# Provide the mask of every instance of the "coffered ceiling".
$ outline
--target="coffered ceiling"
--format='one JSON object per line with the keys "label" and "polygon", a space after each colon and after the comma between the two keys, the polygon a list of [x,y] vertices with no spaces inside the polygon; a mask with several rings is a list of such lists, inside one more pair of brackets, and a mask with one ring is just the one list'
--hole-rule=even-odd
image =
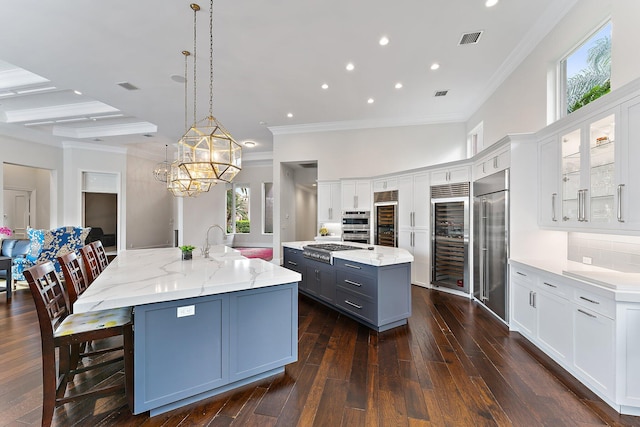
{"label": "coffered ceiling", "polygon": [[[213,113],[239,142],[252,141],[257,144],[244,150],[249,158],[272,150],[272,131],[339,129],[466,120],[577,0],[501,0],[493,7],[485,7],[485,0],[335,0],[313,1],[285,0],[215,0],[213,30]],[[53,145],[66,141],[113,146],[134,146],[163,157],[165,144],[174,144],[185,131],[184,50],[193,51],[193,13],[187,0],[68,0],[62,1],[0,0],[0,134]],[[203,2],[197,16],[196,119],[207,117],[209,96],[209,3]],[[188,57],[186,112],[189,124],[193,121],[193,56]],[[480,33],[476,43],[459,44],[466,33]],[[345,69],[350,62],[354,70]]]}

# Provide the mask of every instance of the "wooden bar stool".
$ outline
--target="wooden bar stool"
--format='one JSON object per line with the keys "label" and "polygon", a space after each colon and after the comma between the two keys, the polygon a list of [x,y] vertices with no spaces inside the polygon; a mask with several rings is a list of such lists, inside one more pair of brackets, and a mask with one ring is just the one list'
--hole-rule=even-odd
{"label": "wooden bar stool", "polygon": [[[99,397],[125,391],[129,407],[133,409],[133,329],[130,309],[108,310],[77,314],[70,313],[68,296],[59,280],[52,262],[46,262],[30,268],[24,272],[34,299],[40,327],[42,347],[43,379],[43,395],[42,426],[50,426],[55,408],[75,400]],[[90,388],[84,392],[67,394],[67,385],[72,382],[75,374],[84,372],[116,362],[124,359],[125,376],[123,385]],[[122,335],[123,344],[86,354],[90,359],[84,359],[81,367],[77,367],[77,360],[72,362],[72,352],[86,343]],[[89,365],[89,361],[95,357],[114,350],[123,350],[123,356],[106,360],[102,357],[98,358],[99,362]],[[58,349],[58,360],[56,360],[56,349]],[[59,369],[55,370],[58,363]]]}
{"label": "wooden bar stool", "polygon": [[109,265],[109,261],[106,252],[102,243],[99,239],[90,243],[90,246],[92,246],[98,260],[99,267],[101,273]]}
{"label": "wooden bar stool", "polygon": [[80,249],[82,256],[87,276],[87,280],[89,285],[94,281],[101,272],[99,265],[98,259],[93,246],[89,245],[85,245]]}
{"label": "wooden bar stool", "polygon": [[70,252],[57,258],[63,273],[65,287],[68,295],[70,312],[73,312],[73,305],[79,296],[89,287],[89,283],[80,265],[80,261],[75,252]]}

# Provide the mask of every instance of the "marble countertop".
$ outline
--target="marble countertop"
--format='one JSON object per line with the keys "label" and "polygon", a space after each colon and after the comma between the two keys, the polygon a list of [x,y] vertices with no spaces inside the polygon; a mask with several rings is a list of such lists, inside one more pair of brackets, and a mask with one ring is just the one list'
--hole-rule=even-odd
{"label": "marble countertop", "polygon": [[219,244],[210,248],[210,258],[203,258],[198,250],[194,251],[192,260],[182,261],[179,248],[147,249],[122,251],[79,298],[74,305],[74,312],[85,312],[113,308],[138,305],[210,295],[296,282],[301,280],[301,274],[260,259],[249,259],[241,256],[238,251]]}
{"label": "marble countertop", "polygon": [[571,261],[565,260],[520,259],[511,259],[510,262],[516,262],[559,275],[583,281],[616,291],[635,292],[640,293],[640,273],[626,273]]}
{"label": "marble countertop", "polygon": [[[341,242],[346,245],[362,247],[362,250],[355,250],[337,251],[332,253],[333,257],[336,258],[376,266],[385,266],[413,262],[414,258],[412,254],[405,249],[383,246],[371,245],[349,242]],[[283,246],[295,249],[302,250],[304,246],[311,244],[319,244],[315,241],[297,241],[295,242],[283,242]],[[374,249],[369,250],[370,246]]]}

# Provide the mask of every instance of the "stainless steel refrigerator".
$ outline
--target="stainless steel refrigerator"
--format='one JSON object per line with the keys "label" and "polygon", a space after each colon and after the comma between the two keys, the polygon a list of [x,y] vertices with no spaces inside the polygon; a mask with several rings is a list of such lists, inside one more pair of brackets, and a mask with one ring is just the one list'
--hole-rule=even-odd
{"label": "stainless steel refrigerator", "polygon": [[476,299],[484,304],[503,320],[508,321],[507,304],[508,298],[506,285],[508,280],[507,263],[509,251],[509,171],[505,170],[478,180],[474,182],[474,295]]}

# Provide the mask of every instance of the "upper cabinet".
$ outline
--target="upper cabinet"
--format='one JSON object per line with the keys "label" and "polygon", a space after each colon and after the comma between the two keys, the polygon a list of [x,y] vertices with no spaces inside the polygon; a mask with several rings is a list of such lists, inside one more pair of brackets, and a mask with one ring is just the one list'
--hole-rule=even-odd
{"label": "upper cabinet", "polygon": [[473,177],[474,181],[497,172],[507,169],[510,165],[510,144],[505,144],[489,154],[475,161],[473,167]]}
{"label": "upper cabinet", "polygon": [[324,182],[318,182],[317,191],[318,223],[335,222],[340,222],[342,217],[341,208],[341,185],[339,181],[328,181]]}
{"label": "upper cabinet", "polygon": [[367,180],[341,180],[342,206],[342,211],[349,211],[354,210],[371,211],[372,197],[371,181]]}
{"label": "upper cabinet", "polygon": [[580,120],[563,119],[564,126],[550,126],[557,130],[552,133],[540,131],[543,136],[539,138],[539,184],[540,188],[539,221],[541,226],[566,230],[608,232],[619,232],[640,231],[640,171],[637,166],[640,159],[640,145],[637,140],[640,136],[640,96],[618,97],[619,101],[607,104],[603,102],[588,115],[579,116]]}
{"label": "upper cabinet", "polygon": [[398,179],[394,177],[389,178],[377,179],[373,181],[373,193],[377,192],[397,190],[398,188]]}
{"label": "upper cabinet", "polygon": [[466,182],[470,181],[470,170],[469,166],[460,166],[443,169],[436,169],[431,172],[431,185],[437,185],[453,183]]}

